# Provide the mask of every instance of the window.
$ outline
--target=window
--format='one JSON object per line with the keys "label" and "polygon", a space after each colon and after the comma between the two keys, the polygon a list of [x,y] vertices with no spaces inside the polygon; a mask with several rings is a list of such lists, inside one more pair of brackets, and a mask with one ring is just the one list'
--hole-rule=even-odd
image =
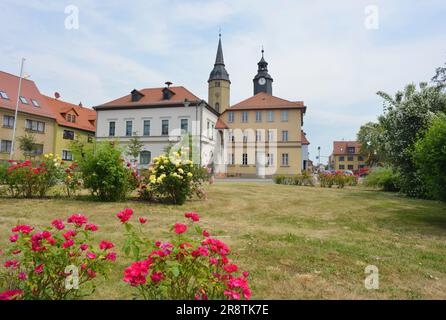
{"label": "window", "polygon": [[348,156],[347,160],[350,161],[354,161],[354,157],[352,156]]}
{"label": "window", "polygon": [[68,130],[64,130],[63,133],[63,139],[72,140],[74,140],[74,131]]}
{"label": "window", "polygon": [[169,120],[162,120],[162,133],[160,133],[164,136],[167,136],[169,133]]}
{"label": "window", "polygon": [[26,119],[25,124],[25,128],[28,130],[36,132],[43,133],[45,130],[45,123],[43,122],[32,120]]}
{"label": "window", "polygon": [[2,99],[9,100],[9,98],[7,94],[5,93],[7,92],[1,91],[0,92],[0,96]]}
{"label": "window", "polygon": [[288,110],[284,110],[282,111],[281,112],[281,121],[283,122],[287,122],[288,120]]}
{"label": "window", "polygon": [[261,122],[262,120],[262,116],[261,118],[262,113],[260,111],[256,111],[256,122]]}
{"label": "window", "polygon": [[207,121],[207,137],[210,138],[210,123],[211,122]]}
{"label": "window", "polygon": [[33,99],[31,99],[31,101],[34,107],[40,107],[40,105],[37,100]]}
{"label": "window", "polygon": [[242,165],[248,165],[248,155],[247,153],[243,153],[242,158]]}
{"label": "window", "polygon": [[354,168],[354,166],[352,165],[348,165],[348,169],[351,170],[355,169]]}
{"label": "window", "polygon": [[147,165],[151,163],[151,152],[149,151],[142,151],[140,154],[140,164],[143,165]]}
{"label": "window", "polygon": [[272,130],[268,130],[268,139],[270,142],[274,141],[274,131]]}
{"label": "window", "polygon": [[228,122],[230,123],[234,122],[234,112],[230,111],[232,112],[228,112]]}
{"label": "window", "polygon": [[110,121],[109,124],[109,136],[113,137],[114,135],[115,137],[116,122],[114,121]]}
{"label": "window", "polygon": [[62,160],[68,161],[72,161],[73,159],[72,152],[67,150],[62,150]]}
{"label": "window", "polygon": [[248,122],[248,113],[247,111],[243,111],[242,114],[242,122],[244,123]]}
{"label": "window", "polygon": [[134,121],[128,120],[126,122],[126,136],[132,136],[132,132],[133,122]]}
{"label": "window", "polygon": [[11,152],[12,142],[13,141],[5,140],[1,140],[0,148],[0,152],[5,153],[9,153]]}
{"label": "window", "polygon": [[348,146],[347,151],[349,154],[354,154],[355,152],[355,147],[349,147]]}
{"label": "window", "polygon": [[67,114],[66,118],[68,122],[70,122],[75,123],[76,121],[76,117],[75,115]]}
{"label": "window", "polygon": [[12,128],[13,128],[14,124],[14,116],[12,116],[4,115],[3,118],[3,127]]}
{"label": "window", "polygon": [[215,106],[216,111],[219,112],[220,112],[220,104],[218,103],[216,103]]}
{"label": "window", "polygon": [[274,111],[268,111],[267,116],[267,121],[270,122],[274,122]]}
{"label": "window", "polygon": [[42,155],[43,153],[43,146],[44,148],[43,144],[36,144],[35,143],[33,152],[32,154],[37,156],[38,155]]}
{"label": "window", "polygon": [[345,161],[345,157],[344,156],[340,156],[339,159],[339,161]]}
{"label": "window", "polygon": [[288,154],[287,153],[283,153],[285,154],[282,154],[282,166],[288,166],[289,162],[288,160],[289,160]]}
{"label": "window", "polygon": [[345,169],[345,165],[339,165],[339,170],[344,170]]}
{"label": "window", "polygon": [[92,143],[93,141],[93,136],[89,135],[88,134],[87,141],[88,143]]}
{"label": "window", "polygon": [[187,133],[188,131],[188,119],[182,119],[180,120],[180,124],[181,132],[183,133]]}
{"label": "window", "polygon": [[150,120],[144,120],[143,123],[143,135],[146,136],[150,136]]}
{"label": "window", "polygon": [[229,165],[234,165],[235,163],[235,155],[232,153],[228,155],[229,161]]}
{"label": "window", "polygon": [[258,141],[258,142],[262,141],[262,131],[258,129],[257,131],[256,129],[256,141]]}
{"label": "window", "polygon": [[267,161],[266,165],[269,166],[275,165],[274,164],[274,155],[272,154],[267,154]]}
{"label": "window", "polygon": [[248,133],[246,132],[244,132],[243,137],[243,142],[246,143],[248,142]]}
{"label": "window", "polygon": [[22,96],[19,97],[19,98],[22,103],[24,104],[28,104],[28,102],[26,98]]}
{"label": "window", "polygon": [[282,141],[288,141],[288,131],[282,131]]}
{"label": "window", "polygon": [[211,139],[214,140],[215,126],[213,123],[211,126]]}
{"label": "window", "polygon": [[364,156],[358,156],[358,161],[364,161]]}

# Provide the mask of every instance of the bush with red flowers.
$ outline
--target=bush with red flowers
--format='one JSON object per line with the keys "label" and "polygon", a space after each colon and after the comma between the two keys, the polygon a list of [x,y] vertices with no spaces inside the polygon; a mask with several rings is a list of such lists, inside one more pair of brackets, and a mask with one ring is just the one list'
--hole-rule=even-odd
{"label": "bush with red flowers", "polygon": [[48,300],[77,299],[90,294],[94,291],[95,286],[92,280],[99,275],[106,276],[112,262],[116,260],[116,253],[112,251],[114,244],[108,241],[103,241],[95,248],[90,242],[91,234],[99,229],[97,225],[88,222],[86,217],[78,213],[69,217],[66,221],[60,220],[52,221],[51,226],[41,229],[27,225],[18,225],[11,230],[12,234],[9,239],[12,245],[5,253],[2,260],[3,269],[0,273],[0,300],[22,299],[29,300]]}
{"label": "bush with red flowers", "polygon": [[135,288],[135,297],[141,299],[195,299],[199,300],[216,299],[228,299],[233,300],[250,299],[251,293],[248,282],[248,273],[244,272],[240,274],[238,266],[229,261],[230,250],[228,246],[219,239],[211,237],[209,233],[201,228],[197,223],[200,219],[197,213],[191,212],[184,214],[188,222],[174,224],[171,229],[172,237],[171,241],[154,241],[144,237],[145,218],[140,219],[137,227],[130,223],[133,212],[130,208],[116,214],[126,229],[126,238],[124,249],[125,255],[132,255],[135,262],[125,269],[123,281]]}
{"label": "bush with red flowers", "polygon": [[80,172],[78,169],[78,164],[74,162],[73,161],[64,171],[64,172],[62,181],[65,187],[65,191],[68,197],[75,195],[82,187],[82,177]]}

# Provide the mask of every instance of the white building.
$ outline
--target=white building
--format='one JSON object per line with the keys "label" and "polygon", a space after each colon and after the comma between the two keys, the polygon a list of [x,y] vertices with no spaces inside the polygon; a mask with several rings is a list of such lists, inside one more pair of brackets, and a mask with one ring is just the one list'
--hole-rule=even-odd
{"label": "white building", "polygon": [[[165,88],[151,88],[139,90],[133,90],[130,94],[107,103],[94,107],[97,113],[96,136],[97,140],[119,141],[125,148],[133,137],[137,137],[143,145],[138,161],[140,167],[148,167],[152,162],[153,158],[163,154],[168,146],[177,145],[190,146],[189,141],[192,137],[193,161],[204,166],[212,164],[217,137],[215,127],[219,113],[184,87],[171,87],[169,82]],[[133,160],[126,156],[127,160]]]}

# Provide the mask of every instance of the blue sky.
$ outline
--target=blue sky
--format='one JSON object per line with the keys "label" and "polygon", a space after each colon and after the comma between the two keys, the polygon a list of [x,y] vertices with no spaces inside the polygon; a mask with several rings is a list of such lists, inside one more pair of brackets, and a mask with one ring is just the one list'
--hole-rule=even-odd
{"label": "blue sky", "polygon": [[[333,140],[354,139],[359,126],[366,121],[373,121],[382,111],[382,102],[375,92],[381,90],[392,93],[410,83],[430,80],[436,68],[446,61],[446,2],[441,0],[417,1],[413,0],[374,1],[350,0],[328,1],[263,1],[167,0],[125,1],[1,0],[0,36],[2,43],[0,50],[0,70],[18,74],[20,57],[27,57],[26,71],[37,84],[43,93],[51,95],[58,90],[64,100],[91,106],[111,100],[128,93],[134,88],[161,86],[168,80],[177,85],[183,85],[202,98],[207,99],[207,80],[215,58],[219,28],[222,28],[225,62],[232,82],[230,103],[234,104],[252,95],[252,79],[255,75],[262,45],[264,45],[270,73],[274,79],[273,89],[274,95],[291,100],[303,100],[308,107],[303,126],[310,141],[310,157],[314,159],[318,145],[322,147],[322,155],[329,156]],[[69,4],[79,7],[79,30],[67,30],[64,23],[67,16],[64,11]],[[379,9],[379,28],[370,30],[364,27],[365,9],[370,4]]]}

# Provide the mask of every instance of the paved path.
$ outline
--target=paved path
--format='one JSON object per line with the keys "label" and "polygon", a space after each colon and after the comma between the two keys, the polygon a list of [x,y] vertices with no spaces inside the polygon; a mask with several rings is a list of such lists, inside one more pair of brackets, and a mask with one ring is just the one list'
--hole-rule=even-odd
{"label": "paved path", "polygon": [[216,181],[214,182],[219,183],[232,182],[230,183],[237,182],[244,182],[263,183],[273,183],[272,179],[268,179],[252,178],[218,178],[214,180]]}

